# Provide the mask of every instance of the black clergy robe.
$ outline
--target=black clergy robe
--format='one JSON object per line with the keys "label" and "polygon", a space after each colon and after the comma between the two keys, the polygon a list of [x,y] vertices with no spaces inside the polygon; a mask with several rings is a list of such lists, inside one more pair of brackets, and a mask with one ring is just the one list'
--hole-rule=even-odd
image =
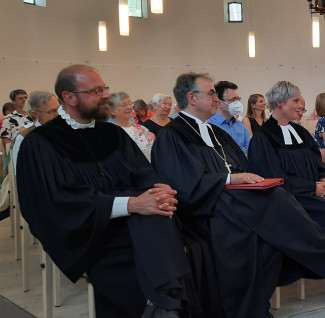
{"label": "black clergy robe", "polygon": [[26,137],[21,145],[18,158],[17,177],[18,191],[22,214],[28,223],[32,234],[39,239],[46,251],[64,274],[74,282],[85,272],[94,287],[97,317],[132,318],[140,318],[147,299],[157,305],[167,309],[179,308],[181,299],[185,299],[182,276],[190,271],[184,251],[184,247],[172,219],[160,216],[142,216],[135,214],[129,216],[110,219],[114,197],[138,196],[160,180],[138,147],[120,127],[112,124],[97,122],[94,128],[73,130],[60,116],[44,126],[37,128]]}
{"label": "black clergy robe", "polygon": [[322,161],[319,149],[315,141],[308,131],[300,125],[293,123],[289,123],[296,131],[303,142],[299,144],[292,134],[292,145],[285,145],[283,134],[278,122],[272,116],[270,119],[262,126],[260,131],[254,135],[251,141],[248,156],[251,169],[256,173],[266,178],[279,177],[284,178],[285,182],[284,186],[288,191],[292,193],[313,219],[325,227],[325,200],[315,196],[316,182],[325,177],[325,165]]}
{"label": "black clergy robe", "polygon": [[[187,232],[193,232],[201,241],[205,241],[210,249],[216,275],[206,278],[204,269],[200,271],[201,276],[196,276],[200,284],[216,284],[217,290],[216,295],[210,295],[204,317],[218,317],[257,318],[266,317],[266,312],[269,307],[268,301],[278,281],[283,254],[325,278],[325,231],[311,219],[294,197],[282,188],[278,188],[259,191],[225,190],[224,187],[228,173],[223,160],[220,156],[222,152],[209,131],[215,149],[206,145],[198,133],[199,129],[194,120],[182,113],[157,136],[152,151],[152,163],[157,171],[166,177],[168,181],[178,192],[178,214]],[[227,160],[232,166],[233,172],[247,172],[248,166],[246,158],[237,145],[229,135],[218,127],[211,125],[216,136],[223,147]],[[193,271],[197,274],[196,263],[192,261]],[[192,127],[187,124],[182,118],[186,120]]]}

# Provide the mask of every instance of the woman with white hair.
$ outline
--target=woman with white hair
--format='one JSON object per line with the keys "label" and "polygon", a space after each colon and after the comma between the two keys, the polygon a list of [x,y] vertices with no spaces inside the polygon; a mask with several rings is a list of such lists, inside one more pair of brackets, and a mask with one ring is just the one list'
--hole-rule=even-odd
{"label": "woman with white hair", "polygon": [[157,134],[161,128],[168,124],[168,123],[172,120],[168,117],[172,108],[172,100],[171,96],[166,95],[157,93],[153,96],[152,100],[153,108],[155,112],[155,115],[142,124],[149,129],[149,131],[157,135]]}
{"label": "woman with white hair", "polygon": [[315,141],[311,135],[305,128],[289,121],[296,120],[304,107],[301,103],[300,90],[298,87],[289,82],[281,81],[275,84],[266,94],[267,102],[273,111],[269,120],[255,133],[251,140],[248,155],[249,162],[252,170],[256,173],[264,177],[270,178],[275,177],[283,177],[285,181],[284,187],[295,196],[298,202],[302,205],[312,218],[323,226],[325,226],[325,165],[322,161],[321,154]]}
{"label": "woman with white hair", "polygon": [[130,120],[132,118],[133,110],[133,105],[130,99],[128,94],[124,92],[117,93],[112,93],[109,101],[109,105],[111,109],[111,115],[114,119],[114,123],[122,128],[134,141],[142,151],[148,160],[149,162],[151,159],[151,150],[154,139],[154,136],[150,133],[148,129],[139,124],[132,123]]}

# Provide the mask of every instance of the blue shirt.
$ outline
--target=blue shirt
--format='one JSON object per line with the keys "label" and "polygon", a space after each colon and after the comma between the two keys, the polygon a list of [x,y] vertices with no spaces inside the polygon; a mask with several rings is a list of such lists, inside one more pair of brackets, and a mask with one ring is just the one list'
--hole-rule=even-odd
{"label": "blue shirt", "polygon": [[208,121],[210,123],[215,125],[219,127],[228,133],[236,142],[244,153],[247,154],[250,140],[249,132],[243,123],[237,120],[233,117],[230,122],[224,117],[217,113],[211,117]]}
{"label": "blue shirt", "polygon": [[314,138],[319,148],[323,149],[324,147],[325,149],[324,141],[323,137],[318,135],[320,134],[318,133],[324,133],[325,131],[325,117],[320,117],[315,128],[315,133]]}

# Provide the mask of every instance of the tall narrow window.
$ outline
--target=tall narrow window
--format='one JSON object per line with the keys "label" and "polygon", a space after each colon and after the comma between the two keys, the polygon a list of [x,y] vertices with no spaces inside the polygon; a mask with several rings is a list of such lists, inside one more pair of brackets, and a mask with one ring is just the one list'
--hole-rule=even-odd
{"label": "tall narrow window", "polygon": [[147,0],[128,0],[129,12],[129,16],[134,17],[146,18],[148,17],[147,10]]}
{"label": "tall narrow window", "polygon": [[242,5],[242,3],[236,2],[229,2],[228,5],[228,22],[243,22]]}

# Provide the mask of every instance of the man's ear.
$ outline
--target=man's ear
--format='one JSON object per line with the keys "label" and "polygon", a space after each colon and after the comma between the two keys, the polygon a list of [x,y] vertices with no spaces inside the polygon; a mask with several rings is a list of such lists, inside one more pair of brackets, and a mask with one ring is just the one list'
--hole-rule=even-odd
{"label": "man's ear", "polygon": [[78,100],[75,94],[76,93],[74,93],[67,91],[63,91],[62,93],[62,97],[64,101],[64,103],[70,106],[75,106],[77,104]]}
{"label": "man's ear", "polygon": [[192,105],[193,106],[197,105],[196,104],[196,97],[195,93],[191,92],[189,92],[188,91],[187,96],[188,103]]}
{"label": "man's ear", "polygon": [[33,118],[37,118],[38,119],[39,118],[38,113],[36,110],[31,110],[30,112]]}

